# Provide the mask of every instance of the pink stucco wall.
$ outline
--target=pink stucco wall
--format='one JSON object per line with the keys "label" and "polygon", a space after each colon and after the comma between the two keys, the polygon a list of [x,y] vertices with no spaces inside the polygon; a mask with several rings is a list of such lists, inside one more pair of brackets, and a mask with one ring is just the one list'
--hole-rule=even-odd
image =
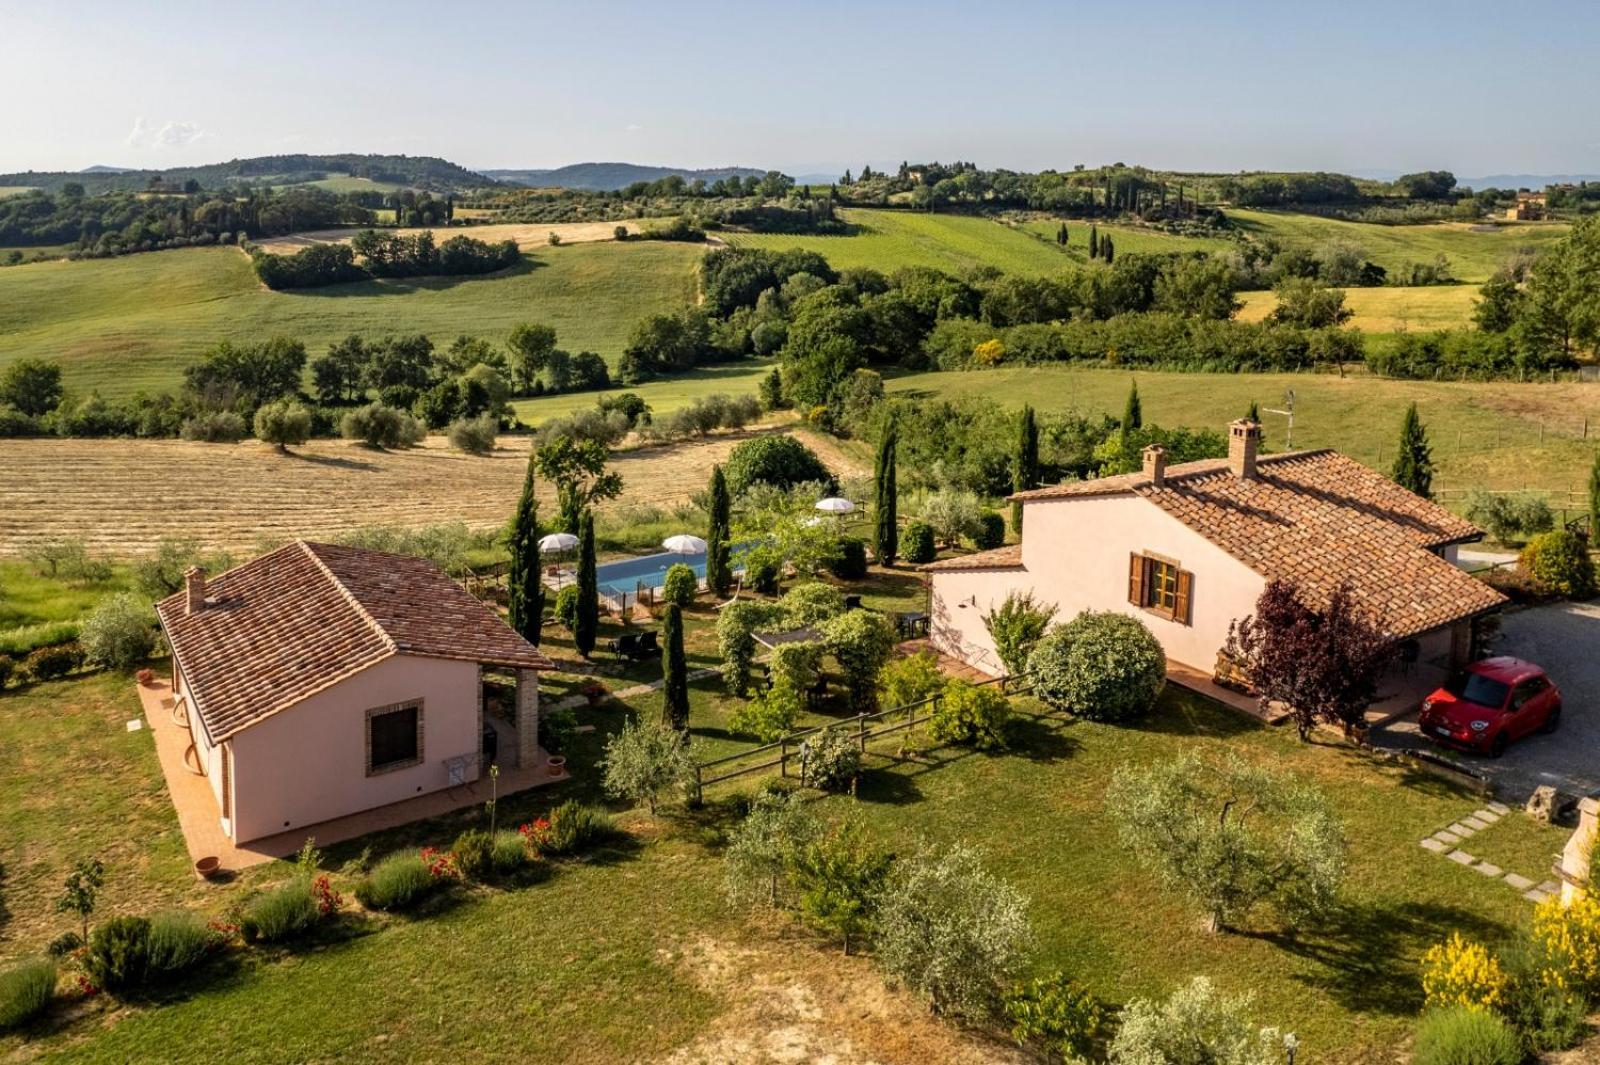
{"label": "pink stucco wall", "polygon": [[[445,759],[480,751],[480,684],[477,664],[401,655],[390,658],[231,737],[234,804],[233,839],[241,843],[448,787]],[[415,766],[370,776],[366,773],[366,710],[417,699],[424,701],[422,762]]]}
{"label": "pink stucco wall", "polygon": [[175,669],[174,696],[187,718],[191,737],[195,747],[199,763],[206,775],[219,810],[227,809],[224,798],[221,764],[221,747],[213,743],[194,707],[193,698],[186,684],[180,667]]}
{"label": "pink stucco wall", "polygon": [[[1141,619],[1160,640],[1169,658],[1210,674],[1231,622],[1250,613],[1266,582],[1261,576],[1150,502],[1134,495],[1031,501],[1024,510],[1023,571],[950,571],[933,573],[930,633],[936,648],[991,672],[998,671],[974,659],[973,647],[993,653],[982,616],[1014,589],[1032,589],[1037,599],[1057,605],[1057,622],[1068,620],[1084,610],[1116,610]],[[1128,603],[1129,552],[1148,552],[1169,557],[1194,574],[1190,624],[1172,621]]]}

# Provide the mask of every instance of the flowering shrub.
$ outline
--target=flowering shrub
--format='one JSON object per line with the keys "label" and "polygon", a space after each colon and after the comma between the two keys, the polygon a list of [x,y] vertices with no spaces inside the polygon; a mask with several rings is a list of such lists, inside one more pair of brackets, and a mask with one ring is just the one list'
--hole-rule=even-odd
{"label": "flowering shrub", "polygon": [[1422,984],[1428,1008],[1459,1006],[1477,1010],[1500,1010],[1506,1005],[1510,978],[1496,957],[1480,944],[1463,939],[1459,932],[1454,932],[1448,941],[1431,946],[1423,958]]}
{"label": "flowering shrub", "polygon": [[313,882],[313,896],[316,901],[318,909],[320,915],[326,917],[335,914],[343,906],[343,895],[332,887],[329,876],[325,874],[317,877]]}
{"label": "flowering shrub", "polygon": [[432,846],[422,848],[419,856],[427,866],[429,874],[436,880],[460,879],[462,875],[457,857],[453,851],[441,850]]}
{"label": "flowering shrub", "polygon": [[547,845],[551,837],[551,823],[549,819],[540,817],[532,822],[521,825],[518,830],[524,841],[531,856],[538,856]]}
{"label": "flowering shrub", "polygon": [[798,754],[801,782],[806,785],[828,791],[844,791],[854,783],[860,771],[862,754],[857,741],[843,726],[836,726],[815,734],[801,744]]}
{"label": "flowering shrub", "polygon": [[1600,995],[1600,898],[1592,892],[1580,892],[1565,906],[1557,895],[1537,905],[1533,920],[1532,937],[1546,963],[1542,978],[1549,986],[1591,998]]}

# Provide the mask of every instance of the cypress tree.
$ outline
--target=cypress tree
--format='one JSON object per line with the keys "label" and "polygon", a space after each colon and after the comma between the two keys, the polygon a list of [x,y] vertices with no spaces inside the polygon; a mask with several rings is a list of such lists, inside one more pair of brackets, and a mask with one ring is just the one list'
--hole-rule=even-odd
{"label": "cypress tree", "polygon": [[707,540],[708,546],[706,579],[708,587],[719,597],[725,597],[731,588],[732,576],[730,561],[730,538],[731,504],[724,473],[720,464],[713,467],[709,489],[710,521]]}
{"label": "cypress tree", "polygon": [[[1038,434],[1035,413],[1031,405],[1025,405],[1020,417],[1017,442],[1013,457],[1012,484],[1014,493],[1025,491],[1038,487]],[[1014,532],[1021,536],[1023,519],[1023,503],[1013,501],[1011,512],[1011,525]]]}
{"label": "cypress tree", "polygon": [[592,512],[585,507],[579,521],[579,558],[577,574],[578,601],[576,622],[573,635],[575,647],[584,658],[588,658],[595,645],[598,625],[598,595],[595,550],[595,538]]}
{"label": "cypress tree", "polygon": [[1101,246],[1103,255],[1105,262],[1109,265],[1114,262],[1114,245],[1110,235],[1102,239]]}
{"label": "cypress tree", "polygon": [[1600,542],[1600,452],[1597,452],[1590,474],[1588,484],[1588,503],[1589,537],[1592,545]]}
{"label": "cypress tree", "polygon": [[1417,405],[1413,402],[1408,407],[1402,423],[1398,452],[1391,475],[1395,482],[1410,491],[1425,498],[1431,498],[1431,483],[1433,472],[1433,464],[1424,426],[1420,419]]}
{"label": "cypress tree", "polygon": [[1134,431],[1142,427],[1142,405],[1137,389],[1136,379],[1130,386],[1130,391],[1126,400],[1121,425],[1121,432],[1124,438]]}
{"label": "cypress tree", "polygon": [[543,588],[540,571],[539,531],[534,486],[534,458],[530,452],[524,483],[513,518],[509,535],[510,565],[508,584],[510,619],[512,628],[537,647],[540,641],[543,606]]}
{"label": "cypress tree", "polygon": [[897,430],[892,418],[886,426],[877,453],[874,478],[875,482],[875,554],[880,565],[889,566],[895,561],[898,545],[897,508]]}
{"label": "cypress tree", "polygon": [[681,608],[676,604],[667,604],[663,614],[663,634],[665,645],[663,659],[663,723],[680,732],[687,732],[689,720],[689,692],[685,657]]}
{"label": "cypress tree", "polygon": [[1088,253],[1091,260],[1099,257],[1099,239],[1096,226],[1091,225],[1089,240]]}

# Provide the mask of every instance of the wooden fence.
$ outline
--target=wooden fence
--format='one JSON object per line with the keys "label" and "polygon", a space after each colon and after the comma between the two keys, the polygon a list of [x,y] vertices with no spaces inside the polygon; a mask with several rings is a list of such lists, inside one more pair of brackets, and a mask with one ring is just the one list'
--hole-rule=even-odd
{"label": "wooden fence", "polygon": [[[855,738],[863,755],[872,740],[911,729],[932,717],[943,697],[936,695],[922,700],[871,713],[859,713],[855,717],[790,733],[776,741],[695,765],[694,796],[697,802],[706,786],[777,768],[782,776],[788,777],[788,762],[797,756],[805,739],[831,729],[853,726]],[[1026,688],[1023,679],[1005,676],[974,682],[975,687],[998,685],[1003,695]],[[756,763],[725,768],[751,758],[761,758]]]}

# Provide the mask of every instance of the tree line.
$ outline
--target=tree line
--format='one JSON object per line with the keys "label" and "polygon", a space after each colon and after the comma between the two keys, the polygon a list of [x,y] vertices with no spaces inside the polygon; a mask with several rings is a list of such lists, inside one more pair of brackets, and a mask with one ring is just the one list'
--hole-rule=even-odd
{"label": "tree line", "polygon": [[252,264],[262,282],[274,290],[324,286],[384,277],[476,275],[500,271],[521,262],[521,252],[514,239],[491,243],[463,235],[453,236],[436,245],[431,231],[408,236],[370,230],[359,231],[347,246],[341,243],[312,245],[290,254],[269,253],[256,248],[252,253]]}

